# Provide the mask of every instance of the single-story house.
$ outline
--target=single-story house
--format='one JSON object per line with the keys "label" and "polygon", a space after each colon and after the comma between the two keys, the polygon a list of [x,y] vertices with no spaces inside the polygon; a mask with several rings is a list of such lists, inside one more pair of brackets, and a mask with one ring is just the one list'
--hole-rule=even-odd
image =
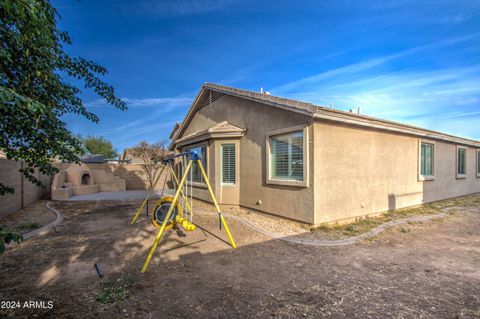
{"label": "single-story house", "polygon": [[123,153],[119,156],[119,161],[122,162],[126,162],[130,164],[144,164],[144,160],[141,158],[134,155],[132,149],[126,148]]}
{"label": "single-story house", "polygon": [[[412,126],[271,95],[208,83],[201,87],[182,124],[176,125],[171,135],[170,151],[198,150],[219,203],[226,205],[236,205],[312,224],[339,221],[349,221],[362,216],[376,214],[394,209],[480,192],[480,142]],[[210,200],[198,167],[193,166],[194,197]]]}

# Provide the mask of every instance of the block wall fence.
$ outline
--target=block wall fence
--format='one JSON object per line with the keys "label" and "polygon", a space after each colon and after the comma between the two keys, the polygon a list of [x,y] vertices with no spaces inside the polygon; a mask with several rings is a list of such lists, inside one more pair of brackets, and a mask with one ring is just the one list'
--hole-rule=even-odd
{"label": "block wall fence", "polygon": [[[0,219],[41,199],[50,199],[51,177],[42,175],[35,173],[46,186],[45,188],[38,187],[26,180],[18,170],[22,167],[23,162],[4,159],[0,159],[0,182],[15,189],[15,194],[0,196]],[[87,163],[89,170],[104,170],[126,180],[126,190],[144,190],[148,188],[148,182],[140,164],[121,164],[99,163]],[[164,174],[162,178],[158,183],[156,187],[157,191],[163,187],[165,178],[168,180],[168,174]],[[66,169],[71,165],[77,165],[69,163],[59,163],[55,165],[60,169]]]}
{"label": "block wall fence", "polygon": [[[101,163],[84,163],[90,170],[103,170],[121,178],[126,180],[126,190],[143,190],[147,189],[149,185],[141,164],[123,164]],[[168,174],[164,173],[161,180],[158,183],[155,189],[160,190],[163,186],[165,177],[168,181]],[[57,167],[63,170],[67,169],[71,165],[77,165],[70,163],[60,163]]]}
{"label": "block wall fence", "polygon": [[42,188],[33,184],[24,177],[19,171],[23,166],[25,164],[21,161],[15,161],[0,158],[0,182],[15,189],[15,193],[6,195],[0,196],[0,218],[4,217],[37,201],[42,198],[48,197],[50,193],[50,188],[51,178],[48,176],[42,175],[38,173],[33,174],[47,186]]}

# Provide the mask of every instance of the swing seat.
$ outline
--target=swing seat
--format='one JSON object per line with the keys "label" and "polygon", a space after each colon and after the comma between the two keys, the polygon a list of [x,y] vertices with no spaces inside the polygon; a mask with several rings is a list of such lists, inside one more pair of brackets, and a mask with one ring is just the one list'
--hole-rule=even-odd
{"label": "swing seat", "polygon": [[[173,201],[173,197],[169,196],[166,196],[157,201],[153,209],[152,218],[152,223],[156,228],[160,229],[164,221]],[[181,205],[177,202],[173,211],[167,223],[165,228],[168,229],[172,228],[177,216],[182,216],[182,209]]]}
{"label": "swing seat", "polygon": [[184,230],[189,231],[194,231],[196,227],[195,225],[186,219],[178,215],[176,217],[176,222],[181,225]]}
{"label": "swing seat", "polygon": [[194,224],[187,220],[184,220],[182,223],[182,227],[187,231],[194,231],[196,227]]}

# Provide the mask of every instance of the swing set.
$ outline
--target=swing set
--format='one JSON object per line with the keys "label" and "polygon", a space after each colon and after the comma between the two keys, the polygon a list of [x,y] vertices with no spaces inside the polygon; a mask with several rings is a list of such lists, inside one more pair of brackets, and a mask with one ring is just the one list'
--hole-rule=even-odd
{"label": "swing set", "polygon": [[[165,187],[166,177],[164,183],[159,200],[155,204],[152,211],[152,223],[159,231],[141,270],[144,273],[147,269],[156,248],[165,230],[172,229],[176,229],[180,226],[187,231],[193,231],[197,228],[193,222],[193,189],[192,182],[193,172],[192,167],[193,163],[197,164],[199,168],[218,215],[220,229],[224,228],[226,233],[233,248],[237,248],[235,243],[220,209],[199,156],[196,151],[189,151],[170,156],[163,161],[163,166],[152,187],[133,218],[130,223],[134,224],[153,193],[156,186],[167,167],[169,168],[170,174],[177,188],[173,197],[168,195],[163,195]],[[181,158],[183,164],[188,162],[179,182],[173,166],[176,158]],[[189,173],[190,175],[189,181],[190,185],[186,183]],[[179,200],[180,195],[182,200]]]}

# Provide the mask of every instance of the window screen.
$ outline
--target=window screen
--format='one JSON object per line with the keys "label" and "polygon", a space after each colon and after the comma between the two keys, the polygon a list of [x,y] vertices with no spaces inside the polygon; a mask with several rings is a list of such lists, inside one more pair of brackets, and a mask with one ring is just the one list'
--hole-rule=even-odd
{"label": "window screen", "polygon": [[221,153],[222,159],[221,157],[222,165],[221,169],[222,171],[222,184],[236,184],[236,155],[235,144],[221,144]]}
{"label": "window screen", "polygon": [[466,149],[462,148],[458,148],[457,168],[457,174],[460,175],[465,175],[466,173]]}
{"label": "window screen", "polygon": [[480,151],[477,151],[477,175],[479,175],[480,177]]}
{"label": "window screen", "polygon": [[[190,174],[189,172],[188,175],[187,180],[199,183],[204,183],[204,180],[199,166],[197,162],[193,162],[192,165],[192,169],[191,167],[192,173]],[[207,167],[206,162],[207,164],[206,155],[206,146],[198,146],[200,147],[196,147],[187,149],[187,151],[196,151],[206,172],[207,172]],[[192,176],[192,178],[189,177]]]}
{"label": "window screen", "polygon": [[271,174],[272,178],[303,181],[303,130],[291,133],[273,136],[271,138]]}
{"label": "window screen", "polygon": [[434,156],[433,152],[434,148],[433,144],[423,143],[421,145],[421,175],[424,176],[433,176],[433,156]]}

